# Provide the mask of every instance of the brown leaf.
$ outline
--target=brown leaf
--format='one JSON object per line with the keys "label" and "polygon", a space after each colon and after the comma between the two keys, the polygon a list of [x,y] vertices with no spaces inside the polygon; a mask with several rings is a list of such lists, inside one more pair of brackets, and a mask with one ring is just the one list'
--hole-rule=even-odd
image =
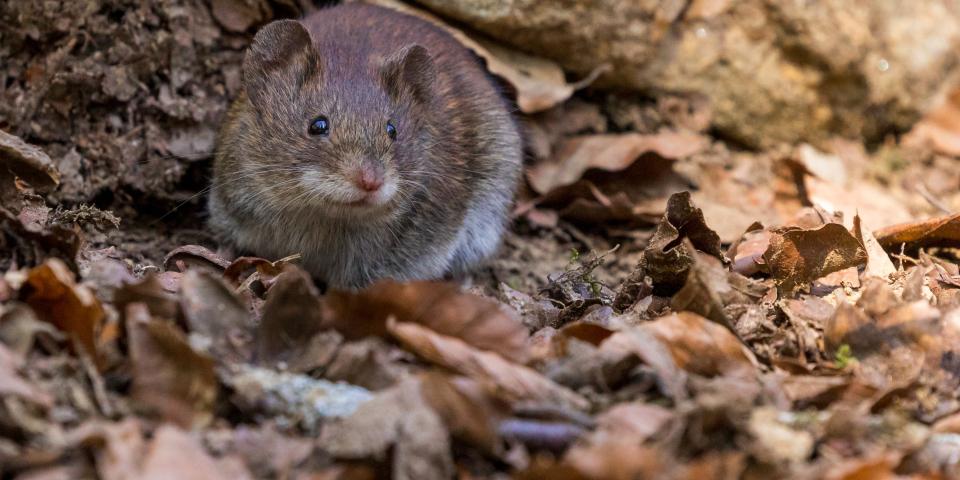
{"label": "brown leaf", "polygon": [[21,292],[24,301],[32,307],[40,319],[51,323],[74,339],[93,358],[98,358],[97,339],[105,317],[105,313],[99,301],[87,287],[76,284],[73,273],[60,259],[52,258],[28,272],[26,282]]}
{"label": "brown leaf", "polygon": [[638,328],[652,334],[662,342],[670,351],[676,364],[681,368],[695,374],[711,377],[719,375],[752,377],[756,372],[756,360],[751,353],[729,329],[688,311],[662,317],[651,322],[641,324]]}
{"label": "brown leaf", "polygon": [[585,86],[591,82],[592,78],[585,79],[578,86],[566,83],[564,71],[553,61],[527,54],[496,43],[478,35],[474,35],[448,24],[431,13],[395,0],[367,0],[367,2],[393,9],[427,20],[445,30],[464,46],[485,60],[489,72],[505,80],[516,90],[517,104],[523,113],[532,113],[542,111],[562,103],[570,97],[577,87]]}
{"label": "brown leaf", "polygon": [[415,480],[423,478],[451,478],[453,474],[449,435],[440,416],[431,409],[423,396],[424,389],[416,378],[411,378],[390,389],[381,392],[371,400],[360,406],[351,416],[324,426],[318,441],[320,447],[336,458],[357,460],[362,459],[384,460],[392,446],[392,478],[400,480]]}
{"label": "brown leaf", "polygon": [[719,236],[706,225],[702,210],[693,205],[689,191],[672,194],[669,199],[666,212],[644,251],[644,255],[640,264],[645,274],[651,277],[655,291],[666,292],[674,291],[683,286],[686,281],[689,267],[694,263],[694,256],[698,250],[724,260]]}
{"label": "brown leaf", "polygon": [[349,339],[369,335],[385,335],[387,319],[392,316],[399,322],[419,323],[441,334],[456,337],[478,348],[495,352],[508,359],[521,362],[525,361],[527,355],[526,350],[527,330],[514,312],[495,301],[460,291],[454,284],[425,281],[401,283],[390,280],[382,280],[359,292],[331,291],[326,295],[327,320]]}
{"label": "brown leaf", "polygon": [[859,215],[855,215],[853,221],[853,232],[858,241],[864,246],[867,254],[867,264],[863,275],[878,277],[884,279],[890,278],[897,270],[887,253],[882,247],[872,232],[863,228]]}
{"label": "brown leaf", "polygon": [[638,358],[653,369],[657,376],[658,385],[663,394],[678,402],[688,396],[687,387],[687,374],[679,368],[667,346],[648,330],[637,328],[631,328],[616,333],[601,344],[600,351],[603,358],[615,362],[622,362],[622,354],[627,353]]}
{"label": "brown leaf", "polygon": [[217,393],[218,386],[213,360],[194,351],[189,344],[184,334],[171,322],[152,319],[146,305],[135,303],[127,306],[127,326],[133,382],[132,398],[142,406],[157,413],[163,418],[188,428],[205,425],[212,419],[212,412]]}
{"label": "brown leaf", "polygon": [[257,362],[262,365],[274,365],[280,362],[285,363],[290,370],[296,372],[305,372],[323,365],[323,358],[315,357],[311,348],[314,337],[324,328],[324,319],[322,302],[310,276],[300,269],[290,269],[279,275],[269,291],[262,312],[261,320],[256,332]]}
{"label": "brown leaf", "polygon": [[160,276],[150,274],[138,282],[123,285],[114,292],[114,307],[122,313],[126,313],[126,306],[132,303],[141,303],[147,306],[151,316],[172,320],[178,319],[180,312],[180,308],[177,299],[164,285]]}
{"label": "brown leaf", "polygon": [[221,257],[219,254],[199,245],[185,245],[174,249],[167,254],[163,261],[164,269],[168,271],[173,271],[184,272],[188,267],[195,266],[206,268],[217,272],[225,270],[230,264],[230,262]]}
{"label": "brown leaf", "polygon": [[490,391],[502,396],[509,401],[529,400],[553,403],[580,410],[587,408],[588,404],[587,400],[579,395],[553,382],[530,368],[509,362],[496,354],[476,349],[458,338],[442,335],[417,324],[402,322],[389,322],[387,326],[389,333],[407,348],[430,362],[449,369],[476,381]]}
{"label": "brown leaf", "polygon": [[867,253],[862,244],[847,230],[841,224],[830,223],[810,229],[790,227],[773,230],[770,245],[764,255],[765,262],[781,290],[787,293],[791,293],[830,273],[862,265],[867,262]]}
{"label": "brown leaf", "polygon": [[254,326],[247,309],[236,295],[219,279],[208,272],[196,269],[189,269],[183,277],[179,298],[181,309],[190,332],[202,335],[211,341],[209,349],[218,362],[234,363],[250,361],[253,356]]}
{"label": "brown leaf", "polygon": [[12,179],[11,174],[24,180],[37,190],[43,192],[51,190],[58,185],[60,180],[58,171],[48,155],[36,146],[28,144],[16,136],[0,130],[0,182],[4,183],[0,188],[12,188]]}
{"label": "brown leaf", "polygon": [[468,378],[452,376],[436,372],[428,372],[420,376],[421,394],[430,407],[442,418],[447,428],[453,436],[481,449],[488,454],[500,454],[500,446],[496,426],[502,420],[509,409],[508,405],[492,397],[476,382]]}
{"label": "brown leaf", "polygon": [[652,152],[663,158],[672,159],[686,157],[704,149],[708,143],[706,138],[698,134],[665,131],[648,135],[635,133],[588,135],[571,138],[562,145],[551,160],[538,163],[527,170],[527,178],[532,188],[543,196],[558,188],[575,184],[589,169],[597,169],[609,172],[622,171],[631,165],[645,153]]}
{"label": "brown leaf", "polygon": [[882,247],[890,253],[900,253],[901,245],[905,245],[907,251],[913,251],[920,247],[935,246],[941,246],[956,247],[960,246],[960,214],[941,217],[891,226],[872,232]]}

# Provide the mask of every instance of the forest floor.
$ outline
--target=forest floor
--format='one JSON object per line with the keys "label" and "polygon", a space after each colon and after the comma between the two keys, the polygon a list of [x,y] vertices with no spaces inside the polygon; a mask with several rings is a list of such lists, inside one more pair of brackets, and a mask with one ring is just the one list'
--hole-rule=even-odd
{"label": "forest floor", "polygon": [[240,64],[253,24],[301,12],[294,2],[274,2],[270,11],[236,9],[236,2],[106,2],[7,2],[0,5],[0,400],[0,479],[259,478],[338,479],[369,478],[690,478],[957,478],[960,472],[960,214],[960,96],[953,95],[908,132],[893,132],[876,142],[845,138],[750,149],[711,129],[711,109],[699,99],[583,89],[556,106],[522,115],[528,156],[524,183],[501,252],[465,286],[434,282],[382,282],[358,292],[319,291],[294,258],[223,258],[204,226],[206,192],[217,125],[240,86]]}

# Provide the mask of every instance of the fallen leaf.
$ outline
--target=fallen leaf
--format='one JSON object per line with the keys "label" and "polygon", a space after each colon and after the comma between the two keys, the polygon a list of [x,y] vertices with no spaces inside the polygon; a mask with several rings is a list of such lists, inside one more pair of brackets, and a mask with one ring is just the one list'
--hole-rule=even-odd
{"label": "fallen leaf", "polygon": [[421,394],[430,407],[442,418],[447,428],[453,436],[479,448],[489,454],[501,454],[497,426],[503,419],[510,406],[490,396],[477,382],[465,377],[458,377],[435,372],[428,372],[420,376]]}
{"label": "fallen leaf", "polygon": [[37,190],[43,192],[49,191],[58,185],[60,181],[59,173],[49,156],[36,146],[28,144],[16,136],[0,130],[0,161],[2,165],[0,169],[0,188],[13,188],[11,174],[24,180]]}
{"label": "fallen leaf", "polygon": [[538,194],[545,195],[558,188],[571,185],[580,180],[585,172],[591,169],[597,169],[610,172],[622,171],[639,159],[642,154],[652,152],[663,158],[673,159],[685,157],[703,150],[708,144],[707,139],[699,134],[665,131],[649,135],[634,133],[591,135],[574,137],[566,141],[558,150],[553,159],[537,163],[527,170],[527,178],[531,186]]}
{"label": "fallen leaf", "polygon": [[636,328],[649,332],[663,343],[670,351],[677,366],[691,373],[710,377],[720,375],[750,377],[755,376],[757,362],[750,350],[728,329],[691,312],[679,312],[642,324]]}
{"label": "fallen leaf", "polygon": [[698,250],[721,259],[725,259],[721,246],[720,238],[705,222],[702,210],[693,205],[689,191],[672,194],[669,199],[666,212],[644,251],[640,266],[645,274],[651,278],[654,286],[654,291],[663,294],[675,291],[683,286],[687,279],[689,267],[694,263],[694,256]]}
{"label": "fallen leaf", "polygon": [[267,293],[267,298],[262,310],[261,320],[256,332],[256,359],[260,365],[275,365],[281,361],[293,372],[305,372],[323,365],[323,358],[317,358],[312,350],[313,338],[324,328],[324,319],[322,302],[310,276],[300,269],[290,269],[279,275],[275,283]]}
{"label": "fallen leaf", "polygon": [[960,246],[960,214],[948,216],[890,226],[874,231],[874,235],[881,246],[890,253],[900,253],[901,246],[905,246],[907,251],[915,251],[918,247],[941,246],[955,247]]}
{"label": "fallen leaf", "polygon": [[764,259],[768,269],[782,291],[792,293],[808,285],[815,280],[833,272],[862,265],[867,262],[867,253],[862,244],[847,230],[840,224],[828,223],[819,227],[808,229],[789,227],[773,230],[769,248],[764,254]]}
{"label": "fallen leaf", "polygon": [[52,258],[28,272],[26,282],[21,292],[22,298],[37,314],[39,318],[52,324],[75,340],[94,359],[98,359],[97,338],[106,315],[99,301],[88,288],[75,282],[73,273],[60,259]]}
{"label": "fallen leaf", "polygon": [[460,291],[455,284],[426,281],[401,283],[390,280],[381,280],[359,292],[329,291],[324,300],[328,321],[349,339],[370,335],[384,336],[387,330],[386,322],[392,315],[399,322],[418,323],[439,333],[456,337],[478,348],[495,352],[510,360],[522,362],[526,359],[527,330],[514,312],[495,301]]}
{"label": "fallen leaf", "polygon": [[861,223],[859,215],[856,215],[853,221],[853,232],[858,241],[864,246],[867,254],[867,264],[863,275],[878,277],[884,279],[890,278],[897,270],[887,253],[882,247],[872,232],[864,229]]}
{"label": "fallen leaf", "polygon": [[498,396],[502,395],[508,401],[530,400],[556,403],[582,411],[589,405],[585,398],[555,383],[530,368],[509,362],[499,355],[477,349],[457,338],[439,334],[423,326],[413,323],[390,321],[387,326],[389,333],[407,348],[428,361],[461,374],[476,381]]}
{"label": "fallen leaf", "polygon": [[224,259],[220,255],[202,246],[196,245],[186,245],[177,248],[169,252],[163,260],[164,269],[168,271],[173,271],[184,272],[192,266],[203,267],[217,272],[225,270],[231,263]]}
{"label": "fallen leaf", "polygon": [[133,383],[131,397],[141,406],[157,414],[162,418],[188,428],[206,425],[211,421],[218,388],[213,360],[194,351],[181,331],[169,321],[152,319],[146,305],[134,303],[126,307],[126,315]]}
{"label": "fallen leaf", "polygon": [[196,269],[189,269],[183,277],[179,297],[181,310],[191,334],[203,335],[210,343],[208,350],[219,363],[236,363],[249,361],[253,356],[254,330],[255,326],[251,320],[249,312],[238,297],[219,279],[208,272]]}
{"label": "fallen leaf", "polygon": [[388,390],[381,392],[375,397],[359,407],[353,415],[324,426],[318,441],[319,446],[335,458],[357,460],[366,459],[385,460],[392,447],[392,478],[400,480],[415,480],[429,478],[452,478],[454,470],[451,454],[449,434],[444,425],[442,418],[429,407],[422,394],[423,388],[418,380],[411,378]]}

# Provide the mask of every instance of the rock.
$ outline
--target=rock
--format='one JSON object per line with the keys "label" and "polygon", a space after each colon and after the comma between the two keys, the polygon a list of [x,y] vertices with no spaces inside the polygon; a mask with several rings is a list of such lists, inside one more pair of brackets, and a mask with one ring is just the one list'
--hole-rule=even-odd
{"label": "rock", "polygon": [[573,73],[584,77],[604,63],[612,67],[596,84],[600,87],[704,95],[712,101],[714,128],[748,146],[768,146],[777,142],[816,141],[835,134],[875,139],[892,130],[906,130],[932,102],[958,62],[955,52],[960,45],[960,10],[938,0],[853,2],[834,0],[813,3],[796,0],[746,0],[738,2],[707,0],[653,2],[585,0],[572,9],[568,4],[530,0],[418,0],[431,9],[529,53],[556,60]]}

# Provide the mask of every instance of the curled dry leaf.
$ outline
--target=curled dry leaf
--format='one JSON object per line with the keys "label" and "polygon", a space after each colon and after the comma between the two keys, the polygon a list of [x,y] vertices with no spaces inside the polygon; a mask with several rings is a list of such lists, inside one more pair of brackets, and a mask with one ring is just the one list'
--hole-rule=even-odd
{"label": "curled dry leaf", "polygon": [[463,45],[485,60],[489,72],[507,81],[516,91],[517,104],[523,113],[533,113],[545,110],[562,103],[572,95],[576,88],[589,84],[592,80],[591,76],[579,85],[567,84],[563,70],[555,62],[518,51],[477,36],[473,36],[458,28],[453,27],[429,12],[411,6],[396,0],[363,0],[367,3],[372,3],[422,18],[444,29]]}
{"label": "curled dry leaf", "polygon": [[162,418],[187,428],[206,425],[212,418],[212,412],[217,394],[218,386],[213,360],[193,350],[182,331],[169,321],[152,319],[146,305],[135,303],[127,306],[127,327],[133,383],[132,398],[141,406],[156,413]]}
{"label": "curled dry leaf", "polygon": [[808,229],[790,227],[773,230],[769,248],[764,254],[765,263],[782,292],[792,293],[808,285],[815,280],[831,273],[862,265],[867,262],[867,253],[860,241],[840,224],[828,223],[816,228]]}
{"label": "curled dry leaf", "polygon": [[687,398],[688,394],[686,372],[678,367],[669,348],[648,330],[637,328],[631,328],[615,333],[602,343],[600,349],[603,358],[613,362],[622,362],[622,354],[628,354],[638,358],[653,369],[657,376],[658,385],[663,394],[677,401]]}
{"label": "curled dry leaf", "polygon": [[273,16],[270,6],[265,0],[211,0],[211,13],[216,20],[225,28],[233,32],[244,32],[252,26],[270,18]]}
{"label": "curled dry leaf", "polygon": [[69,335],[94,358],[98,358],[97,339],[105,317],[105,313],[99,301],[87,287],[76,284],[73,273],[60,259],[52,258],[28,272],[26,282],[21,292],[24,300],[37,314],[39,318],[52,324]]}
{"label": "curled dry leaf", "polygon": [[[686,281],[688,269],[694,263],[694,256],[698,250],[721,259],[725,259],[721,246],[721,242],[718,234],[707,226],[702,211],[693,204],[689,192],[680,192],[671,195],[667,203],[667,210],[644,251],[644,255],[640,263],[640,267],[646,275],[651,277],[655,289],[662,291],[674,291],[682,286]],[[685,244],[684,239],[690,240]]]}
{"label": "curled dry leaf", "polygon": [[523,400],[557,403],[565,407],[583,410],[587,408],[589,404],[586,399],[574,392],[555,383],[534,370],[524,366],[512,363],[493,353],[479,350],[456,338],[439,334],[418,324],[392,321],[387,324],[388,331],[407,348],[428,361],[475,380],[497,396],[512,402]]}
{"label": "curled dry leaf", "polygon": [[495,352],[510,360],[522,362],[526,359],[527,330],[514,312],[495,301],[475,295],[461,292],[455,284],[424,281],[402,283],[389,280],[382,280],[359,292],[329,291],[324,301],[328,321],[349,339],[369,335],[386,335],[386,320],[392,316],[399,322],[419,323],[441,334],[456,337],[478,348]]}
{"label": "curled dry leaf", "polygon": [[199,245],[186,245],[177,248],[169,252],[163,260],[164,269],[168,271],[174,271],[183,272],[192,266],[198,266],[210,269],[216,271],[224,271],[231,263],[223,258],[217,253]]}
{"label": "curled dry leaf", "polygon": [[884,249],[891,253],[900,253],[901,246],[905,246],[907,250],[915,250],[920,247],[935,246],[942,246],[955,247],[960,246],[960,213],[948,216],[940,217],[926,220],[895,225],[880,229],[873,232],[877,240]]}

